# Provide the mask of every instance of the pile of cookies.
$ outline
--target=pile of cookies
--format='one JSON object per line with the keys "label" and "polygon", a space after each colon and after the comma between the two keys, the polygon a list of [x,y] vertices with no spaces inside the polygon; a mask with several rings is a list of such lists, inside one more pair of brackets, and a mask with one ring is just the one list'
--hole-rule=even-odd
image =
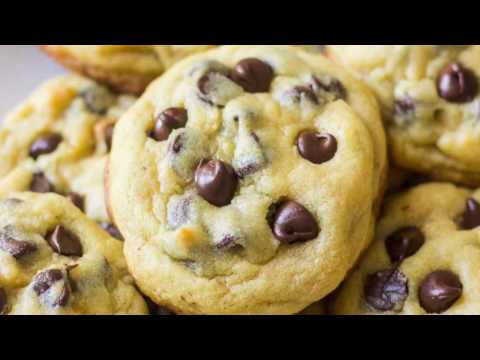
{"label": "pile of cookies", "polygon": [[5,118],[0,135],[0,314],[226,314],[480,314],[480,296],[475,276],[480,268],[480,193],[471,188],[480,185],[480,47],[445,45],[338,46],[242,45],[220,46],[198,45],[42,45],[41,49],[73,72],[47,82]]}

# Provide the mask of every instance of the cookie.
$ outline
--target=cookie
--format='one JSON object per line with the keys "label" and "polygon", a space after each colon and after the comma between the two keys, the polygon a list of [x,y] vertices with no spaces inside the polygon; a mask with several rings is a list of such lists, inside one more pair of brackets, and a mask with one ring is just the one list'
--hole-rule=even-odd
{"label": "cookie", "polygon": [[125,238],[125,252],[129,267],[139,286],[153,301],[181,314],[295,314],[322,298],[337,287],[371,239],[376,204],[385,178],[386,148],[377,105],[370,92],[327,59],[287,46],[226,46],[183,60],[154,82],[134,106],[117,123],[113,141],[107,183],[109,204],[114,219]]}
{"label": "cookie", "polygon": [[133,284],[133,279],[129,276],[122,252],[122,243],[108,236],[96,223],[89,219],[67,199],[55,194],[13,193],[9,198],[0,201],[0,313],[14,315],[85,315],[148,314],[148,308],[142,297]]}
{"label": "cookie", "polygon": [[87,215],[99,223],[115,238],[122,239],[121,235],[111,222],[106,211],[104,189],[104,174],[114,126],[117,120],[135,101],[134,97],[116,95],[92,81],[75,75],[68,75],[54,79],[39,87],[37,91],[6,118],[0,131],[0,198],[8,197],[13,191],[29,191],[41,193],[55,192],[68,198]]}
{"label": "cookie", "polygon": [[357,268],[345,282],[333,303],[331,309],[336,314],[402,314],[406,315],[427,314],[480,314],[480,288],[478,282],[478,271],[480,267],[480,192],[468,190],[443,183],[429,183],[417,187],[389,199],[386,204],[385,211],[377,226],[375,241],[362,260]]}
{"label": "cookie", "polygon": [[209,49],[211,45],[42,45],[41,49],[67,68],[96,80],[107,85],[116,91],[139,95],[143,92],[149,83],[164,72],[167,68],[180,59],[189,55]]}
{"label": "cookie", "polygon": [[448,181],[471,186],[480,186],[480,91],[480,46],[476,45],[461,46],[457,45],[337,45],[326,48],[328,55],[351,70],[368,84],[381,102],[385,116],[386,126],[389,137],[393,162],[396,166],[427,175],[437,180]]}

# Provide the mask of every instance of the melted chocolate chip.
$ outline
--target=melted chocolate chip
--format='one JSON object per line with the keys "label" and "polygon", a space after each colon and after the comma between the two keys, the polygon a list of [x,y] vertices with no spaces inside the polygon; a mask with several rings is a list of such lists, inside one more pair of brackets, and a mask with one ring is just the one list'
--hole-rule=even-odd
{"label": "melted chocolate chip", "polygon": [[280,242],[288,244],[299,242],[304,242],[315,239],[320,232],[319,227],[314,217],[306,208],[294,201],[286,201],[276,206],[274,215],[270,213],[267,218],[271,217],[270,225],[274,235]]}
{"label": "melted chocolate chip", "polygon": [[380,311],[385,311],[400,310],[409,294],[408,284],[408,280],[403,273],[396,269],[389,269],[372,274],[367,277],[364,289],[364,294],[366,302],[374,309]]}
{"label": "melted chocolate chip", "polygon": [[386,238],[386,245],[387,251],[392,262],[396,263],[402,261],[408,257],[413,255],[422,247],[425,242],[425,237],[419,229],[415,227],[405,227],[395,232]]}
{"label": "melted chocolate chip", "polygon": [[70,297],[71,292],[70,285],[68,281],[64,276],[61,270],[55,269],[51,269],[40,273],[36,275],[33,281],[33,289],[38,296],[46,295],[48,291],[53,285],[62,280],[63,284],[61,293],[55,298],[51,299],[46,296],[46,300],[48,305],[52,307],[61,307],[66,306]]}
{"label": "melted chocolate chip", "polygon": [[72,256],[81,257],[83,254],[83,249],[79,238],[73,233],[61,225],[57,225],[53,232],[52,232],[47,235],[47,241],[53,250],[57,253],[66,256]]}
{"label": "melted chocolate chip", "polygon": [[79,209],[83,212],[84,210],[84,197],[81,195],[74,192],[69,192],[66,197]]}
{"label": "melted chocolate chip", "polygon": [[442,71],[437,80],[437,90],[440,97],[451,103],[464,103],[472,101],[478,93],[478,81],[474,72],[457,63],[450,64]]}
{"label": "melted chocolate chip", "polygon": [[198,193],[207,201],[211,204],[218,207],[229,205],[234,196],[238,183],[238,179],[234,170],[230,165],[218,160],[202,160],[199,165],[195,173],[195,182]]}
{"label": "melted chocolate chip", "polygon": [[461,229],[466,230],[470,230],[476,228],[480,226],[480,205],[474,198],[469,198],[466,203],[466,207],[465,211],[462,215],[459,222]]}
{"label": "melted chocolate chip", "polygon": [[297,140],[297,147],[301,156],[307,160],[315,164],[321,164],[330,161],[335,155],[338,149],[336,138],[330,134],[321,134],[314,131],[304,131],[299,136]]}
{"label": "melted chocolate chip", "polygon": [[40,172],[38,173],[33,174],[32,179],[30,186],[30,191],[38,193],[51,193],[55,192],[55,188],[54,187],[49,181],[43,173]]}
{"label": "melted chocolate chip", "polygon": [[414,102],[412,98],[408,96],[405,97],[401,99],[397,99],[394,104],[394,111],[396,115],[403,116],[410,116],[414,114],[416,107]]}
{"label": "melted chocolate chip", "polygon": [[184,139],[185,133],[180,133],[182,134],[178,134],[170,146],[170,151],[171,151],[176,154],[180,153],[183,148],[185,140]]}
{"label": "melted chocolate chip", "polygon": [[8,253],[15,258],[19,259],[34,252],[37,248],[35,244],[31,242],[27,241],[14,239],[5,228],[0,233],[0,250],[4,251]]}
{"label": "melted chocolate chip", "polygon": [[58,146],[63,140],[62,136],[58,134],[53,133],[53,134],[44,135],[36,139],[30,147],[29,155],[36,160],[39,156],[51,153],[55,151]]}
{"label": "melted chocolate chip", "polygon": [[347,91],[343,84],[337,79],[331,78],[329,77],[324,79],[314,76],[313,79],[313,83],[312,87],[313,91],[317,92],[317,91],[321,90],[325,91],[334,95],[335,100],[345,100],[347,97]]}
{"label": "melted chocolate chip", "polygon": [[7,306],[7,295],[4,289],[0,287],[0,315],[6,314],[5,313]]}
{"label": "melted chocolate chip", "polygon": [[114,238],[121,241],[124,241],[124,237],[123,236],[115,225],[108,223],[103,222],[99,224],[101,225],[100,226]]}
{"label": "melted chocolate chip", "polygon": [[293,98],[295,102],[299,102],[304,98],[315,104],[318,104],[318,99],[315,93],[310,87],[304,86],[297,86],[288,92],[289,96]]}
{"label": "melted chocolate chip", "polygon": [[238,240],[236,236],[230,234],[226,234],[219,243],[215,245],[215,249],[223,251],[233,250],[237,250],[242,248],[242,246],[237,243]]}
{"label": "melted chocolate chip", "polygon": [[457,275],[449,271],[439,270],[441,271],[436,271],[428,275],[427,277],[422,283],[419,290],[419,297],[422,308],[428,313],[442,313],[449,309],[460,297],[464,288]]}
{"label": "melted chocolate chip", "polygon": [[245,92],[254,93],[259,93],[268,92],[274,76],[273,70],[269,64],[257,58],[248,58],[242,60],[236,65],[231,73],[231,79],[243,88]]}
{"label": "melted chocolate chip", "polygon": [[157,141],[163,141],[167,140],[173,130],[180,128],[185,127],[188,120],[188,114],[186,110],[182,108],[169,108],[161,113],[157,116],[154,129],[151,134],[151,137]]}

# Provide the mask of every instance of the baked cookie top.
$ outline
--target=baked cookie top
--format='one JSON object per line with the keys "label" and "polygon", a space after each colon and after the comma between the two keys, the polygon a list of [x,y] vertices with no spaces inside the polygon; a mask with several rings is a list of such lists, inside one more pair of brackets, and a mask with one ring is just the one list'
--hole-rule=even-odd
{"label": "baked cookie top", "polygon": [[12,191],[56,192],[69,198],[90,217],[100,223],[115,237],[122,238],[110,222],[106,211],[104,191],[104,172],[110,147],[113,130],[116,120],[134,103],[135,97],[116,95],[92,81],[75,75],[67,75],[52,80],[39,87],[27,100],[7,116],[0,130],[0,198],[9,196]]}
{"label": "baked cookie top", "polygon": [[119,91],[136,94],[140,94],[152,80],[161,75],[166,69],[179,60],[189,55],[209,49],[212,45],[42,45],[41,48],[55,59],[67,67],[99,81],[103,82]]}
{"label": "baked cookie top", "polygon": [[385,165],[385,149],[377,105],[368,91],[327,59],[287,46],[226,46],[187,59],[177,64],[157,80],[117,124],[112,147],[107,185],[111,212],[126,239],[126,256],[130,269],[143,291],[156,302],[180,313],[234,314],[239,313],[296,313],[326,295],[336,287],[368,243],[374,215],[374,203],[379,193]]}
{"label": "baked cookie top", "polygon": [[133,280],[128,274],[122,251],[122,243],[110,237],[65,198],[55,194],[13,193],[9,198],[0,201],[0,313],[32,315],[36,314],[59,315],[102,314],[147,314],[148,310],[144,300],[133,285]]}
{"label": "baked cookie top", "polygon": [[473,185],[480,185],[480,121],[480,90],[479,86],[480,66],[480,45],[461,45],[336,45],[328,47],[327,51],[330,57],[343,64],[366,82],[375,93],[382,104],[386,119],[386,124],[390,139],[394,161],[397,165],[416,171],[427,173],[435,178]]}
{"label": "baked cookie top", "polygon": [[429,183],[388,199],[384,213],[377,226],[375,241],[357,268],[346,281],[339,292],[331,308],[335,314],[480,314],[480,288],[478,282],[478,270],[480,266],[480,192],[463,189],[449,184]]}

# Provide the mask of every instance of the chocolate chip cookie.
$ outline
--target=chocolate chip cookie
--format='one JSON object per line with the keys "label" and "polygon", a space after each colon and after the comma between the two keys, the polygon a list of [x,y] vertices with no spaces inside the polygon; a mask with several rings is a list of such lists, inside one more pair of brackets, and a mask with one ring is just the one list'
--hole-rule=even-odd
{"label": "chocolate chip cookie", "polygon": [[148,308],[139,292],[135,289],[132,278],[128,275],[125,261],[122,252],[122,243],[108,236],[96,223],[89,219],[67,199],[55,194],[13,193],[8,199],[0,200],[0,313],[15,315],[82,315],[148,314]]}
{"label": "chocolate chip cookie", "polygon": [[140,95],[151,81],[162,74],[167,68],[180,59],[189,55],[209,49],[211,45],[41,45],[42,49],[53,58],[66,67],[105,84],[117,91]]}
{"label": "chocolate chip cookie", "polygon": [[27,100],[7,116],[0,131],[0,198],[8,197],[12,191],[30,191],[40,193],[54,192],[69,198],[75,205],[91,218],[100,223],[112,236],[121,239],[121,235],[108,218],[104,198],[104,172],[111,143],[113,129],[116,121],[135,101],[134,97],[116,95],[92,81],[75,75],[67,75],[52,80],[43,85]]}
{"label": "chocolate chip cookie", "polygon": [[328,55],[344,65],[365,81],[376,94],[383,107],[393,160],[397,166],[428,175],[439,180],[445,180],[467,185],[476,186],[480,185],[480,91],[480,45],[460,45],[339,45],[326,48]]}
{"label": "chocolate chip cookie", "polygon": [[295,314],[324,297],[338,286],[370,240],[375,216],[375,206],[384,185],[386,162],[386,148],[377,105],[370,92],[327,59],[289,46],[225,46],[179,62],[151,85],[147,91],[117,124],[113,140],[107,183],[109,204],[113,217],[125,238],[125,252],[129,267],[139,286],[153,301],[181,314]]}
{"label": "chocolate chip cookie", "polygon": [[375,241],[357,268],[345,282],[333,304],[332,311],[336,314],[480,314],[480,297],[478,281],[478,272],[480,268],[480,192],[463,189],[450,184],[435,183],[421,185],[388,200],[383,215],[378,224]]}

